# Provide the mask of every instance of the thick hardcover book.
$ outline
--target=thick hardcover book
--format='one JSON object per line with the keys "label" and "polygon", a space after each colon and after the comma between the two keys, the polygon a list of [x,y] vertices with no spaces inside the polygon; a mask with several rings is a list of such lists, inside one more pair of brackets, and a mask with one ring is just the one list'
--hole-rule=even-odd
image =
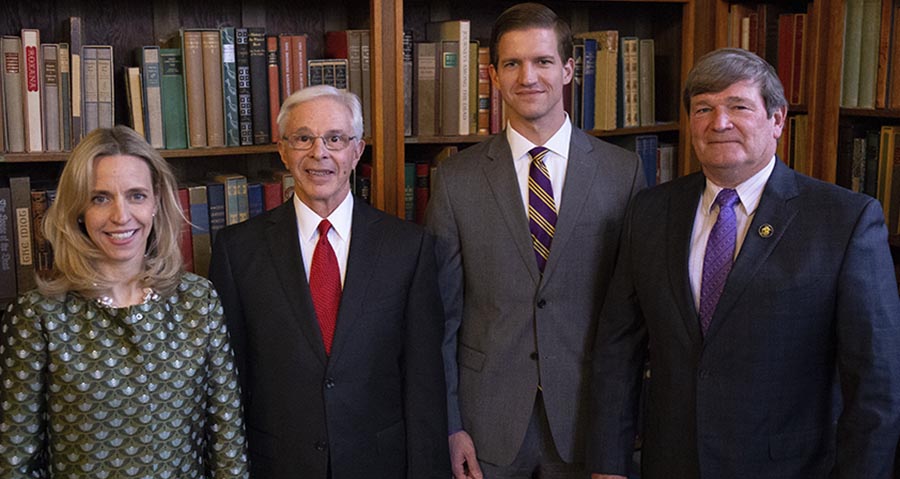
{"label": "thick hardcover book", "polygon": [[221,50],[221,33],[217,30],[202,30],[201,35],[203,62],[203,72],[206,118],[207,147],[225,147],[225,129],[223,99],[222,61]]}
{"label": "thick hardcover book", "polygon": [[30,152],[42,152],[44,147],[42,130],[41,93],[41,84],[40,35],[37,29],[21,29],[22,49],[22,66],[24,74],[22,83],[23,91],[23,113],[25,129],[25,151]]}
{"label": "thick hardcover book", "polygon": [[9,186],[1,186],[0,191],[0,314],[5,310],[7,305],[13,301],[17,294],[16,263],[14,234],[13,211],[11,203],[11,195]]}
{"label": "thick hardcover book", "polygon": [[262,180],[261,184],[263,188],[263,199],[265,212],[275,208],[283,203],[283,198],[282,185],[281,181],[277,181],[270,179],[266,180]]}
{"label": "thick hardcover book", "polygon": [[19,176],[9,178],[12,211],[15,228],[16,266],[17,276],[17,290],[20,294],[33,289],[36,285],[34,274],[35,273],[32,228],[31,201],[31,185],[30,178],[26,176]]}
{"label": "thick hardcover book", "polygon": [[263,28],[254,27],[248,29],[249,62],[250,70],[251,103],[253,144],[269,144],[271,140],[271,134],[269,122],[269,104],[267,62],[266,55],[266,34]]}
{"label": "thick hardcover book", "polygon": [[240,146],[240,140],[238,98],[235,34],[235,27],[223,27],[220,29],[221,35],[223,102],[225,137],[225,145],[230,146]]}
{"label": "thick hardcover book", "polygon": [[641,160],[648,187],[655,185],[658,177],[657,157],[658,143],[658,136],[654,134],[638,135],[635,137],[636,151]]}
{"label": "thick hardcover book", "polygon": [[491,81],[489,72],[490,58],[490,52],[488,47],[478,47],[478,77],[477,100],[477,134],[482,135],[488,135],[490,132],[490,99]]}
{"label": "thick hardcover book", "polygon": [[[595,59],[595,85],[593,89],[594,95],[594,130],[612,130],[617,127],[618,117],[617,113],[618,95],[618,86],[621,80],[619,76],[619,34],[615,29],[582,33],[576,36],[586,39],[590,38],[597,41],[597,49]],[[584,69],[588,69],[586,51]],[[585,83],[584,89],[588,88]],[[583,100],[582,105],[587,103]]]}
{"label": "thick hardcover book", "polygon": [[212,173],[212,179],[217,182],[225,185],[225,203],[226,225],[230,225],[239,223],[249,218],[249,207],[247,195],[247,179],[242,175],[234,173]]}
{"label": "thick hardcover book", "polygon": [[859,88],[862,38],[864,29],[863,8],[864,0],[847,0],[845,12],[843,64],[841,107],[856,108],[859,103]]}
{"label": "thick hardcover book", "polygon": [[191,217],[191,207],[189,191],[186,186],[178,189],[178,198],[185,220],[182,224],[182,228],[179,242],[184,270],[191,272],[196,272],[194,266],[193,257]]}
{"label": "thick hardcover book", "polygon": [[597,62],[597,43],[596,39],[587,37],[583,39],[584,52],[583,65],[581,119],[581,128],[588,131],[596,129],[596,100],[597,90],[596,86],[597,80],[597,74],[596,70]]}
{"label": "thick hardcover book", "polygon": [[188,187],[190,203],[191,232],[194,272],[205,277],[208,273],[211,253],[210,219],[207,195],[207,187],[204,185],[192,185]]}
{"label": "thick hardcover book", "polygon": [[441,56],[440,43],[430,42],[421,42],[414,45],[415,55],[415,82],[416,100],[415,112],[416,116],[415,127],[415,134],[419,136],[436,136],[440,131],[440,76],[440,67],[439,60]]}
{"label": "thick hardcover book", "polygon": [[53,262],[53,253],[50,242],[46,237],[43,231],[43,221],[50,204],[50,200],[47,189],[34,189],[30,192],[31,200],[32,230],[35,272],[40,276],[46,276],[52,268]]}
{"label": "thick hardcover book", "polygon": [[204,74],[204,65],[202,41],[202,32],[194,30],[183,30],[181,34],[183,63],[183,74],[185,86],[186,108],[187,118],[189,147],[207,147],[207,128]]}
{"label": "thick hardcover book", "polygon": [[139,51],[140,59],[143,107],[144,113],[145,136],[150,144],[155,148],[160,149],[165,148],[165,137],[163,115],[163,106],[161,86],[160,50],[159,46],[143,46]]}
{"label": "thick hardcover book", "polygon": [[639,45],[639,61],[638,70],[639,84],[640,122],[641,126],[652,126],[656,124],[655,111],[655,43],[653,39],[641,39]]}
{"label": "thick hardcover book", "polygon": [[448,125],[442,122],[442,134],[459,135],[469,135],[470,114],[469,107],[470,74],[469,70],[471,64],[469,43],[471,26],[469,20],[451,20],[437,23],[431,23],[426,26],[426,37],[428,41],[443,42],[455,42],[456,51],[449,48],[454,44],[441,43],[443,56],[441,65],[446,68],[451,64],[455,64],[456,81],[452,83],[442,82],[442,93],[452,97],[446,101],[442,100],[442,105],[456,104],[456,112],[452,114],[442,111],[442,119],[451,119],[455,120],[455,125]]}
{"label": "thick hardcover book", "polygon": [[406,30],[403,34],[403,42],[402,46],[403,50],[403,60],[404,110],[404,136],[413,136],[414,111],[413,106],[414,90],[413,73],[414,57],[413,36],[412,31]]}
{"label": "thick hardcover book", "polygon": [[278,143],[280,136],[277,125],[277,118],[281,102],[280,89],[281,79],[279,73],[279,64],[278,37],[275,35],[267,35],[266,40],[267,85],[268,96],[270,135],[270,143]]}
{"label": "thick hardcover book", "polygon": [[245,146],[253,144],[253,137],[250,76],[248,33],[247,28],[235,28],[235,58],[237,74],[237,87],[239,130],[239,140],[240,144]]}
{"label": "thick hardcover book", "polygon": [[83,70],[82,74],[83,92],[82,96],[83,100],[82,116],[83,122],[83,136],[99,126],[98,93],[97,60],[97,50],[89,46],[85,46],[82,50],[82,58]]}
{"label": "thick hardcover book", "polygon": [[292,36],[287,34],[278,34],[278,59],[280,83],[280,90],[279,105],[283,103],[286,99],[294,90],[294,77],[292,60],[293,56],[292,51]]}
{"label": "thick hardcover book", "polygon": [[25,136],[23,112],[23,70],[21,60],[21,39],[17,36],[8,36],[4,35],[0,41],[0,48],[2,48],[2,75],[4,114],[4,121],[6,148],[8,152],[25,152]]}
{"label": "thick hardcover book", "polygon": [[[440,41],[441,50],[440,63],[440,101],[439,134],[448,136],[468,134],[468,118],[458,118],[463,112],[462,104],[468,105],[468,87],[464,91],[460,86],[460,74],[459,53],[460,49],[457,41]],[[465,81],[468,82],[468,74]]]}
{"label": "thick hardcover book", "polygon": [[307,75],[306,71],[307,59],[307,34],[291,35],[291,49],[292,87],[294,92],[305,87],[307,83]]}
{"label": "thick hardcover book", "polygon": [[226,200],[225,185],[216,181],[208,181],[205,185],[207,196],[207,200],[209,215],[210,244],[214,244],[217,233],[226,226]]}
{"label": "thick hardcover book", "polygon": [[165,135],[165,149],[184,149],[188,147],[187,138],[187,115],[186,117],[182,53],[180,48],[161,48],[159,52],[160,56],[160,85],[162,105],[163,128]]}
{"label": "thick hardcover book", "polygon": [[71,73],[71,94],[72,116],[72,145],[74,146],[83,136],[83,121],[82,117],[83,105],[83,75],[82,56],[83,38],[82,21],[81,17],[71,16],[66,21],[65,29],[68,35],[71,57],[70,69]]}
{"label": "thick hardcover book", "polygon": [[125,86],[126,99],[129,112],[129,125],[139,134],[146,137],[145,121],[143,107],[141,69],[138,67],[126,67]]}
{"label": "thick hardcover book", "polygon": [[104,128],[112,128],[115,123],[114,112],[115,114],[114,101],[114,86],[113,51],[112,46],[105,45],[93,46],[97,52],[97,75],[98,113],[99,127]]}
{"label": "thick hardcover book", "polygon": [[59,58],[58,62],[59,70],[60,116],[61,123],[62,149],[66,151],[71,150],[73,144],[72,139],[72,109],[70,53],[69,45],[66,43],[59,43]]}
{"label": "thick hardcover book", "polygon": [[246,184],[247,192],[248,211],[251,218],[265,212],[264,199],[263,183],[253,181]]}

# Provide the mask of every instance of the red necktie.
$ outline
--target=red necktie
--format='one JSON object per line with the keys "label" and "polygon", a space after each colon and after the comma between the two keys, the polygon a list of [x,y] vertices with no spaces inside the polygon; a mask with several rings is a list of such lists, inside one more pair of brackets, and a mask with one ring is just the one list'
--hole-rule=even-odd
{"label": "red necktie", "polygon": [[327,237],[328,231],[333,227],[328,220],[322,220],[318,226],[319,238],[314,252],[310,269],[310,290],[320,327],[326,354],[330,354],[342,290],[340,273],[335,253]]}

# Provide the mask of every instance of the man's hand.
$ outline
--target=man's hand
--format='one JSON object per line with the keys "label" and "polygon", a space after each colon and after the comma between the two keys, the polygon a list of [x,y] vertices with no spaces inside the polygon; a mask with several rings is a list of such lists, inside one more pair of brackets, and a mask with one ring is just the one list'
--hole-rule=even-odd
{"label": "man's hand", "polygon": [[628,479],[624,476],[616,475],[598,474],[595,473],[591,475],[591,479]]}
{"label": "man's hand", "polygon": [[455,479],[484,479],[477,460],[474,444],[470,436],[463,429],[449,436],[449,444],[452,472]]}

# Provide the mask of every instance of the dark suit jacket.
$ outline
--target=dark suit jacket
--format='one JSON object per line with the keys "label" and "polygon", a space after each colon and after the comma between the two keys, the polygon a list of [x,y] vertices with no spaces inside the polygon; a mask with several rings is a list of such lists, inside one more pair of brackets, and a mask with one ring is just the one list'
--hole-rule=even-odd
{"label": "dark suit jacket", "polygon": [[447,320],[444,358],[448,379],[450,429],[463,427],[473,438],[479,459],[496,464],[511,464],[520,447],[532,413],[539,380],[554,443],[561,457],[568,462],[584,462],[590,368],[590,352],[598,314],[611,276],[627,203],[645,183],[637,155],[573,129],[565,183],[549,257],[542,276],[537,267],[525,210],[505,132],[465,150],[440,164],[429,206],[427,223],[437,240]]}
{"label": "dark suit jacket", "polygon": [[889,477],[900,426],[900,306],[881,208],[875,199],[797,174],[777,161],[723,292],[706,338],[702,338],[688,276],[688,259],[694,215],[706,180],[698,173],[641,193],[631,205],[613,283],[601,315],[594,355],[593,418],[590,465],[594,472],[624,472],[631,451],[641,366],[649,343],[651,373],[644,411],[643,478],[784,478],[805,479],[830,477],[876,479]]}
{"label": "dark suit jacket", "polygon": [[355,200],[348,263],[331,356],[326,357],[300,253],[293,201],[251,220],[222,230],[216,239],[210,275],[222,299],[236,355],[243,392],[252,478],[266,479],[307,478],[319,479],[448,477],[449,470],[443,373],[440,350],[443,330],[443,321],[431,240],[421,228],[388,215]]}

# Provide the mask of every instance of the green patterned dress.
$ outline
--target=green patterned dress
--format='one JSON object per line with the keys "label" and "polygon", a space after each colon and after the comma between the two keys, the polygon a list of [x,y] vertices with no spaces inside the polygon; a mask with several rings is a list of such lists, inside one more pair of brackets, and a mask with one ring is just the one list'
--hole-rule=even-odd
{"label": "green patterned dress", "polygon": [[176,293],[164,298],[154,295],[142,304],[123,308],[107,307],[73,292],[60,299],[50,299],[35,291],[19,297],[3,317],[0,336],[0,478],[27,478],[247,478],[246,445],[236,373],[219,298],[206,279],[185,272]]}

